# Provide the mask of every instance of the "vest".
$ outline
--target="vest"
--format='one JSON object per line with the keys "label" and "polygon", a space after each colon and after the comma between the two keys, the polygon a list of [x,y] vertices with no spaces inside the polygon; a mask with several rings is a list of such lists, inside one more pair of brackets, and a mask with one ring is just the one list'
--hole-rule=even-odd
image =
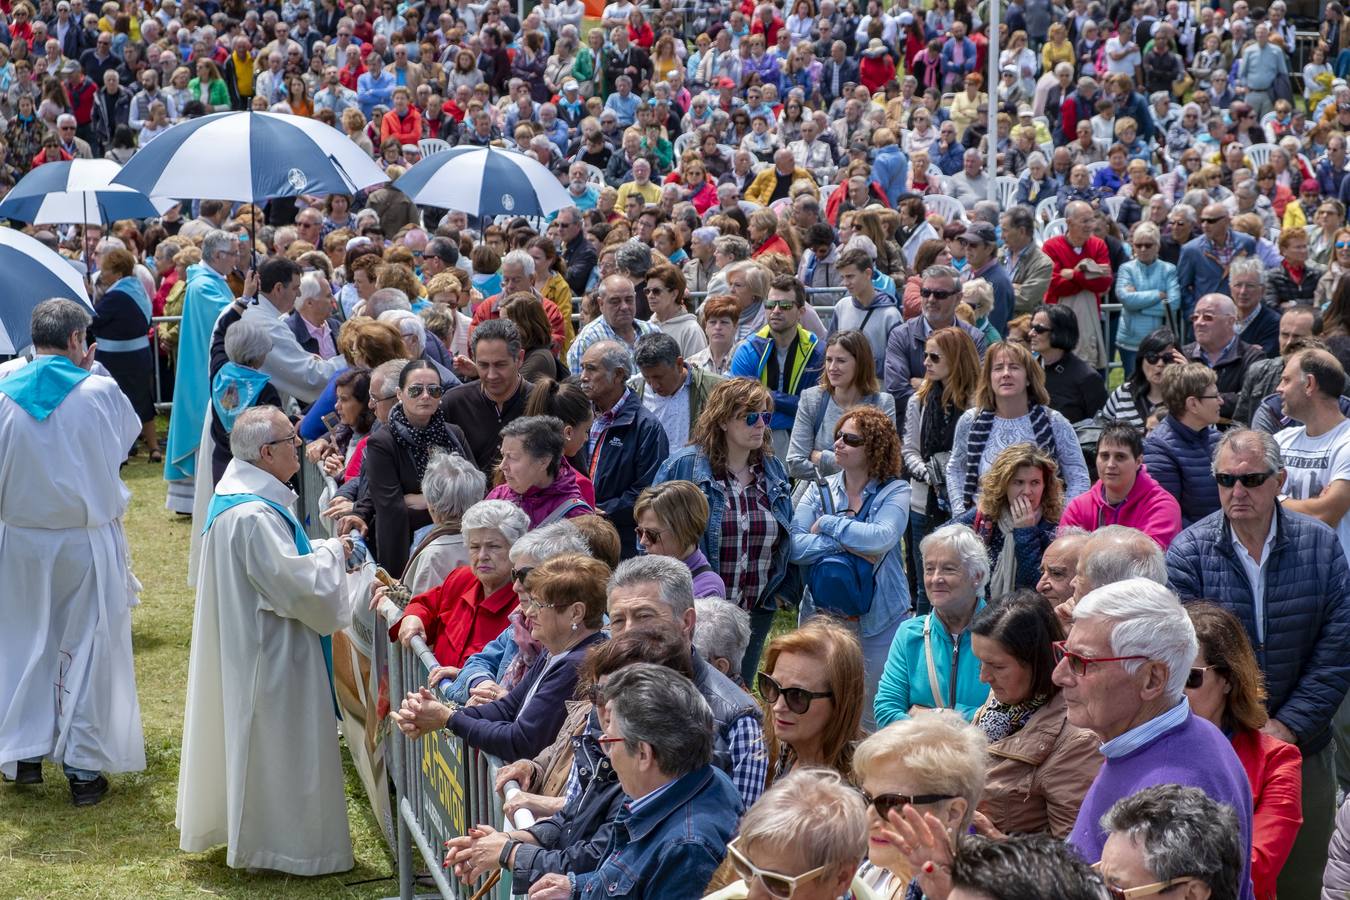
{"label": "vest", "polygon": [[731,724],[748,714],[753,715],[756,721],[762,721],[762,713],[759,707],[748,694],[726,676],[706,662],[697,651],[693,651],[694,684],[710,707],[715,723],[714,764],[730,775],[732,769],[729,744]]}

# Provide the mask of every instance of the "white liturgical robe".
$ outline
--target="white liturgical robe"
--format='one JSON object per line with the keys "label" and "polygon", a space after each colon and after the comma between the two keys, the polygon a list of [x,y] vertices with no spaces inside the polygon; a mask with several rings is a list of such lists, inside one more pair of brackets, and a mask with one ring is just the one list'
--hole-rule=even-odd
{"label": "white liturgical robe", "polygon": [[[220,512],[206,533],[198,578],[176,816],[182,850],[197,853],[226,842],[228,866],[270,869],[306,876],[349,870],[353,863],[334,706],[320,639],[349,625],[351,612],[343,600],[344,550],[338,539],[314,541],[310,554],[300,555],[290,524],[276,509],[254,500]],[[232,460],[217,487],[217,495],[252,494],[292,509],[296,494],[270,474],[247,462]]]}
{"label": "white liturgical robe", "polygon": [[[144,770],[145,756],[131,645],[131,610],[140,587],[130,572],[128,551],[121,520],[131,497],[118,472],[139,432],[141,421],[113,379],[92,373],[74,385],[45,418],[38,419],[10,396],[0,395],[0,769],[13,776],[16,761],[44,756],[73,768],[113,773]],[[78,368],[62,359],[58,360],[72,374]]]}

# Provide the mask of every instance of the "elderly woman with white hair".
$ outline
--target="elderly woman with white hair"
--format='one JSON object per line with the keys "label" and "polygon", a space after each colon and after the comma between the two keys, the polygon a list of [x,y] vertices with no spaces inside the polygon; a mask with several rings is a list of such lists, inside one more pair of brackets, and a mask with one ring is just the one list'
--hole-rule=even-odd
{"label": "elderly woman with white hair", "polygon": [[224,348],[228,360],[216,373],[211,382],[211,403],[212,469],[213,483],[218,483],[232,457],[229,444],[231,431],[237,418],[247,409],[257,406],[282,406],[279,393],[261,367],[273,345],[272,336],[262,324],[251,320],[240,320],[230,327],[224,339]]}
{"label": "elderly woman with white hair", "polygon": [[1093,590],[1080,600],[1073,611],[1073,625],[1066,640],[1055,644],[1057,663],[1052,679],[1065,696],[1068,723],[1092,731],[1100,741],[1104,763],[1085,797],[1068,840],[1086,860],[1101,860],[1108,835],[1102,819],[1116,802],[1154,784],[1175,784],[1199,788],[1212,798],[1233,808],[1238,817],[1243,865],[1239,898],[1253,897],[1250,870],[1253,803],[1250,782],[1228,739],[1218,727],[1192,712],[1184,693],[1199,647],[1193,623],[1173,591],[1148,579],[1132,578]]}
{"label": "elderly woman with white hair", "polygon": [[991,566],[984,542],[966,525],[950,524],[931,533],[919,544],[923,567],[921,575],[932,612],[906,620],[898,627],[875,695],[874,714],[878,727],[909,718],[916,710],[932,708],[953,708],[969,721],[989,696],[989,687],[980,681],[980,664],[971,647],[970,623],[985,603],[982,596],[988,584]]}
{"label": "elderly woman with white hair", "polygon": [[1019,205],[1035,206],[1045,198],[1057,196],[1058,184],[1050,171],[1047,159],[1041,151],[1037,150],[1028,154],[1026,171],[1019,177],[1015,201]]}
{"label": "elderly woman with white hair", "polygon": [[699,654],[712,666],[742,687],[747,687],[740,681],[740,663],[748,646],[750,637],[750,622],[748,613],[721,597],[700,597],[695,599],[696,618],[692,641]]}
{"label": "elderly woman with white hair", "polygon": [[710,895],[705,900],[739,900],[751,897],[792,898],[796,900],[834,900],[839,897],[870,898],[876,895],[857,875],[867,841],[867,807],[859,793],[839,774],[821,767],[795,770],[778,781],[752,806],[741,821],[736,839],[728,845],[728,859],[739,880]]}
{"label": "elderly woman with white hair", "polygon": [[461,456],[437,450],[432,454],[423,477],[422,488],[432,524],[416,533],[414,548],[401,580],[414,594],[423,593],[441,584],[453,570],[470,562],[460,521],[467,511],[485,497],[486,477],[475,465]]}

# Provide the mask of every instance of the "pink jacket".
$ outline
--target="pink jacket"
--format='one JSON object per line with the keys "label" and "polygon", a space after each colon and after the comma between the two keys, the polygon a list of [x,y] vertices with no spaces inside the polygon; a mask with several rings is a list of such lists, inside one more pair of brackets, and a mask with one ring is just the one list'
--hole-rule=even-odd
{"label": "pink jacket", "polygon": [[485,499],[502,499],[516,504],[530,517],[530,528],[539,527],[556,508],[570,502],[579,501],[585,506],[577,506],[566,513],[562,518],[571,518],[593,512],[582,491],[578,480],[579,476],[566,461],[561,461],[557,475],[553,483],[545,487],[531,487],[522,496],[504,483],[492,489]]}
{"label": "pink jacket", "polygon": [[1090,532],[1109,525],[1121,525],[1136,528],[1151,537],[1165,550],[1182,528],[1180,507],[1175,498],[1163,488],[1141,466],[1134,485],[1120,507],[1113,507],[1106,502],[1101,481],[1094,483],[1090,489],[1069,502],[1060,521],[1060,527],[1076,526]]}

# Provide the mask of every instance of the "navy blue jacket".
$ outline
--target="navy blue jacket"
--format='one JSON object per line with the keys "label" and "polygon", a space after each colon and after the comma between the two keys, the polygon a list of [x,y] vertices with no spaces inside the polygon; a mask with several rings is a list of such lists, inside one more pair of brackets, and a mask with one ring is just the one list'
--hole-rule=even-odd
{"label": "navy blue jacket", "polygon": [[600,437],[599,457],[589,475],[596,489],[596,506],[619,531],[622,558],[636,556],[635,522],[632,510],[639,493],[652,484],[659,468],[670,454],[669,440],[664,429],[652,413],[645,409],[639,397],[634,391],[623,404],[614,420]]}
{"label": "navy blue jacket", "polygon": [[733,838],[743,805],[729,777],[711,765],[705,765],[671,782],[662,792],[634,812],[625,807],[616,818],[603,861],[595,872],[576,875],[576,895],[585,900],[610,897],[645,898],[698,898],[727,853],[726,845]]}
{"label": "navy blue jacket", "polygon": [[1268,359],[1275,358],[1279,353],[1278,345],[1280,313],[1263,303],[1259,305],[1255,317],[1243,330],[1240,337],[1246,343],[1260,346]]}
{"label": "navy blue jacket", "polygon": [[[1040,577],[1042,559],[1045,549],[1054,541],[1058,524],[1043,520],[1036,525],[1015,529],[1013,534],[1016,560],[1016,588],[1034,589]],[[997,566],[1004,544],[1003,536],[996,524],[981,519],[978,528],[976,522],[978,508],[973,506],[952,521],[971,527],[984,543],[989,556],[991,571]]]}
{"label": "navy blue jacket", "polygon": [[1276,507],[1277,533],[1265,567],[1264,614],[1265,642],[1258,641],[1253,594],[1232,541],[1231,527],[1221,510],[1190,526],[1174,539],[1166,554],[1170,585],[1183,601],[1203,600],[1215,602],[1232,612],[1244,625],[1266,680],[1268,712],[1293,731],[1305,756],[1319,751],[1331,741],[1330,724],[1350,685],[1350,596],[1350,572],[1336,532],[1320,520]]}
{"label": "navy blue jacket", "polygon": [[[565,653],[546,670],[547,655],[542,653],[524,676],[506,696],[487,704],[459,709],[451,718],[447,727],[468,745],[502,759],[532,758],[554,742],[566,718],[566,701],[572,698],[576,688],[577,670],[590,647],[605,640],[605,634],[598,632],[589,636]],[[535,681],[541,681],[527,705],[524,699]]]}
{"label": "navy blue jacket", "polygon": [[1167,415],[1146,438],[1144,444],[1144,461],[1148,472],[1160,485],[1177,499],[1181,509],[1183,527],[1187,527],[1220,509],[1218,489],[1211,470],[1211,460],[1221,434],[1212,426],[1198,432]]}

